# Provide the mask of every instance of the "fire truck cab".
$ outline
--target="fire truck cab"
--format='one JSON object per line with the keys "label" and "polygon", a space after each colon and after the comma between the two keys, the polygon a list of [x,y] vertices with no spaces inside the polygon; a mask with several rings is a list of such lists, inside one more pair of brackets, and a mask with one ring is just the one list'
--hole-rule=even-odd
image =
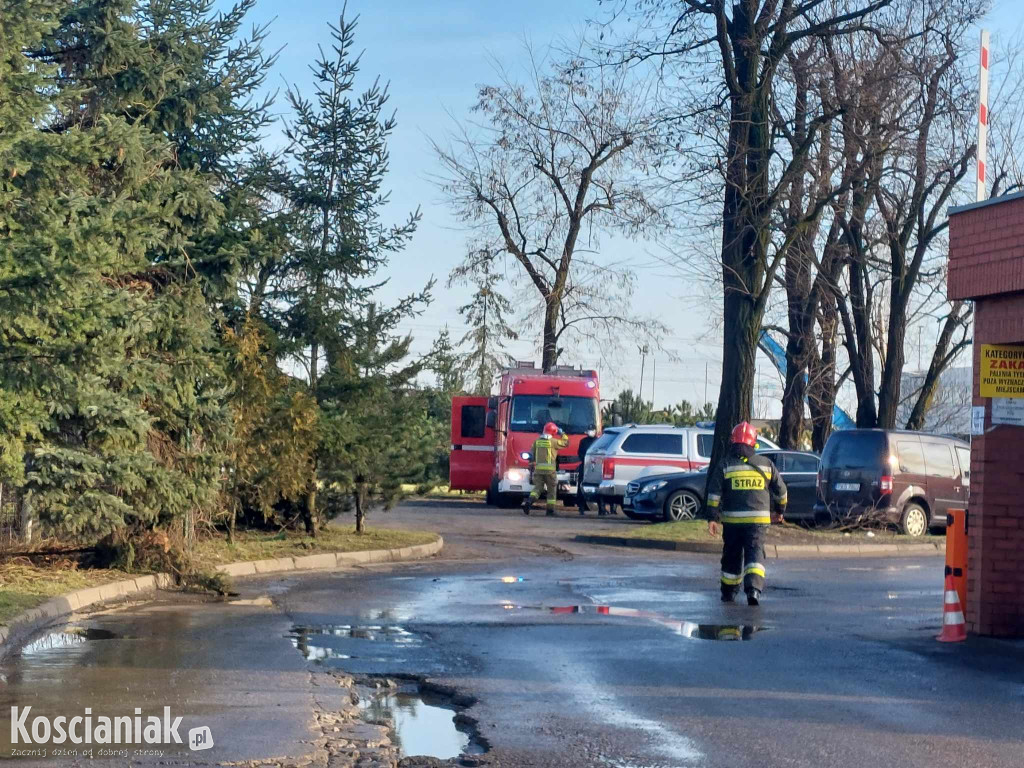
{"label": "fire truck cab", "polygon": [[569,446],[559,452],[557,462],[560,496],[575,496],[578,491],[580,460],[578,453],[580,442],[590,430],[601,432],[599,383],[596,371],[557,366],[545,374],[532,363],[521,363],[502,372],[497,396],[462,396],[453,398],[451,425],[450,486],[452,490],[486,491],[488,504],[511,506],[520,502],[532,489],[529,465],[532,447],[547,422],[553,422],[563,429],[570,439]]}

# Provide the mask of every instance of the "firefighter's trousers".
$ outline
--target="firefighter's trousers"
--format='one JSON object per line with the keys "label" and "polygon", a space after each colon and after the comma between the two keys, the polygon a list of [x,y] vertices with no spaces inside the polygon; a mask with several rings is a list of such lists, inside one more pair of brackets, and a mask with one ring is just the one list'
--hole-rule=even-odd
{"label": "firefighter's trousers", "polygon": [[546,495],[546,505],[548,509],[554,509],[556,504],[557,490],[557,473],[554,471],[540,470],[535,470],[532,477],[533,487],[530,496],[530,501],[537,499],[543,489]]}
{"label": "firefighter's trousers", "polygon": [[741,584],[747,594],[752,590],[763,591],[765,584],[765,566],[764,539],[768,526],[763,524],[733,523],[725,522],[723,526],[724,547],[721,562],[721,588],[723,595],[730,596],[737,594]]}

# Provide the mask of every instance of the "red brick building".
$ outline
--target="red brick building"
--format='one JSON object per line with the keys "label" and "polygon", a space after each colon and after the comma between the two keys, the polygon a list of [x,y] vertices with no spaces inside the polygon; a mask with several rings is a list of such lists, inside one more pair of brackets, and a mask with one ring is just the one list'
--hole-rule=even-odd
{"label": "red brick building", "polygon": [[[954,208],[950,212],[948,298],[975,300],[975,324],[973,406],[985,408],[984,434],[973,437],[972,444],[967,611],[968,630],[978,634],[1005,637],[1024,637],[1024,426],[993,422],[993,397],[982,397],[982,389],[992,392],[992,379],[987,377],[983,388],[981,369],[984,345],[1024,345],[1024,193]],[[1024,402],[1014,388],[1001,389],[1010,396],[995,402],[1001,413]]]}

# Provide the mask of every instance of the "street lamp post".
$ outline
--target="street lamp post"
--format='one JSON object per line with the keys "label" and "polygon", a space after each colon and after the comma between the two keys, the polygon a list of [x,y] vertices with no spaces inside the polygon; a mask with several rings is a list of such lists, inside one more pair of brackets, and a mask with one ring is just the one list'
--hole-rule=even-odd
{"label": "street lamp post", "polygon": [[641,353],[642,357],[640,380],[638,395],[642,403],[645,360],[646,356],[649,352],[649,348],[647,344],[642,345],[638,345],[638,349]]}

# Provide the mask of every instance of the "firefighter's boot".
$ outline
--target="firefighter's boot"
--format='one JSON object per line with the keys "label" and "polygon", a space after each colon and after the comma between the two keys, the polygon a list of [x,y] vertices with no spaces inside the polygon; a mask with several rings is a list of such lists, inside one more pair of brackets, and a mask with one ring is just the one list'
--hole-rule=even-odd
{"label": "firefighter's boot", "polygon": [[522,510],[524,515],[529,515],[532,507],[532,498],[528,496],[523,499],[522,505]]}
{"label": "firefighter's boot", "polygon": [[760,590],[756,589],[751,589],[747,591],[747,600],[748,606],[759,606],[761,594]]}

